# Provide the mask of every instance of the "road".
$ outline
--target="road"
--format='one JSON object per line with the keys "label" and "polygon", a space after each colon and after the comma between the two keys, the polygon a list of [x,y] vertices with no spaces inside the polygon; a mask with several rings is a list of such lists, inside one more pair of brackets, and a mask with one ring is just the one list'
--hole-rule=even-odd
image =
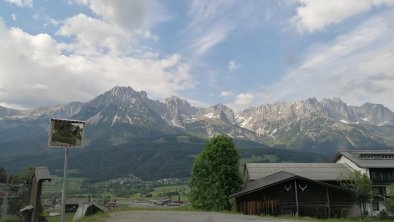
{"label": "road", "polygon": [[167,211],[157,210],[147,211],[142,211],[117,212],[113,214],[108,218],[104,218],[99,222],[252,222],[256,221],[261,222],[289,222],[294,221],[303,222],[299,220],[291,220],[271,218],[267,218],[255,216],[250,216],[234,214],[230,214],[210,212],[199,212],[177,211]]}

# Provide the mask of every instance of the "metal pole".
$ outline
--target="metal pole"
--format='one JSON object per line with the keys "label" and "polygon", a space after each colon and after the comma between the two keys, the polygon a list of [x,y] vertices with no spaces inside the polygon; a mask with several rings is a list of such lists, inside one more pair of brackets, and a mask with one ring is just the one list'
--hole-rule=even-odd
{"label": "metal pole", "polygon": [[62,192],[62,207],[61,222],[64,222],[65,220],[65,209],[66,191],[67,174],[68,164],[68,152],[69,148],[65,148],[65,152],[64,167],[63,187]]}

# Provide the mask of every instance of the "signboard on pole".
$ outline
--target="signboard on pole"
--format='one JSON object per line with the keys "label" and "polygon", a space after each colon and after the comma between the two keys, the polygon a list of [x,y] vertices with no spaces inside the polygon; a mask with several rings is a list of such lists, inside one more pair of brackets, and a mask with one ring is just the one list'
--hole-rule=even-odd
{"label": "signboard on pole", "polygon": [[60,119],[51,118],[50,128],[49,135],[49,147],[81,147],[83,143],[84,131],[84,127],[85,121],[72,120]]}

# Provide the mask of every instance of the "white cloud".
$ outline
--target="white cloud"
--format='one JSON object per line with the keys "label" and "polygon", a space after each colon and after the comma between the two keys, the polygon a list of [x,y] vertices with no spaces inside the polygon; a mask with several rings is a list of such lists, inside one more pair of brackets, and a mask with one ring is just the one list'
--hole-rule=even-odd
{"label": "white cloud", "polygon": [[277,83],[263,89],[262,92],[256,94],[260,101],[270,102],[280,100],[287,100],[304,99],[309,97],[326,98],[339,97],[351,104],[360,104],[366,102],[381,103],[394,109],[394,101],[388,95],[394,95],[394,50],[394,44],[393,40],[394,32],[393,26],[394,22],[394,11],[390,11],[369,19],[355,28],[327,43],[312,46],[306,56],[304,61],[298,66],[292,69]]}
{"label": "white cloud", "polygon": [[355,15],[365,12],[369,11],[372,7],[381,5],[394,6],[394,0],[326,0],[297,0],[301,5],[297,9],[297,15],[291,19],[296,23],[300,31],[312,32],[321,30],[328,26],[332,24],[339,23]]}
{"label": "white cloud", "polygon": [[20,7],[32,7],[33,5],[33,0],[5,0],[8,2],[16,5]]}
{"label": "white cloud", "polygon": [[235,102],[236,105],[250,105],[252,101],[254,98],[255,97],[251,94],[246,93],[242,93],[238,95],[237,96]]}
{"label": "white cloud", "polygon": [[254,95],[250,93],[242,93],[237,95],[233,103],[225,104],[230,107],[234,110],[236,111],[240,111],[244,109],[249,108],[254,103],[255,99],[255,95]]}
{"label": "white cloud", "polygon": [[12,20],[15,21],[16,21],[16,16],[13,12],[11,15]]}
{"label": "white cloud", "polygon": [[234,60],[230,60],[228,64],[228,69],[231,73],[232,72],[238,69],[238,67],[239,69],[241,65],[239,64]]}
{"label": "white cloud", "polygon": [[65,48],[67,50],[72,51],[78,54],[87,55],[106,53],[117,55],[128,54],[131,52],[132,44],[131,42],[132,38],[131,34],[125,30],[101,20],[89,17],[83,14],[79,14],[66,20],[64,24],[57,33],[58,35],[75,37],[76,41],[72,44],[68,44]]}
{"label": "white cloud", "polygon": [[118,25],[128,30],[132,30],[136,28],[141,22],[144,16],[148,6],[150,2],[149,0],[135,0],[131,1],[115,0],[110,1],[106,0],[74,0],[80,4],[87,5],[94,13],[102,17],[106,21],[110,23]]}
{"label": "white cloud", "polygon": [[[90,44],[101,41],[105,42],[107,37],[91,36],[93,30],[83,32],[84,24],[70,28],[65,25],[60,33],[73,35],[77,37],[77,42],[68,44],[55,41],[52,37],[46,34],[31,35],[18,28],[9,29],[0,21],[0,38],[8,44],[0,44],[0,80],[2,87],[13,86],[0,91],[0,102],[17,108],[22,107],[26,108],[64,103],[79,100],[86,101],[116,85],[128,85],[137,90],[146,90],[151,96],[164,97],[175,94],[179,91],[192,88],[195,84],[189,73],[190,67],[181,56],[176,54],[165,56],[159,55],[155,57],[142,57],[105,53],[88,54],[78,52],[89,47],[74,46],[83,43]],[[98,25],[97,29],[103,28],[102,33],[98,32],[97,34],[103,34],[107,25],[94,20]],[[61,53],[66,48],[74,49],[65,54]],[[121,35],[118,33],[110,33],[110,35]]]}
{"label": "white cloud", "polygon": [[235,30],[245,29],[254,26],[261,27],[261,21],[264,20],[265,15],[263,12],[263,2],[254,0],[244,0],[241,5],[237,0],[219,0],[215,1],[205,0],[192,0],[188,12],[189,21],[188,26],[183,32],[186,33],[187,45],[191,46],[190,48],[196,55],[201,56],[207,53],[217,45],[227,40],[231,34],[233,34]]}
{"label": "white cloud", "polygon": [[224,91],[219,94],[223,97],[231,96],[235,94],[234,93],[229,91]]}
{"label": "white cloud", "polygon": [[224,25],[219,25],[211,30],[210,32],[205,33],[200,36],[192,46],[195,50],[196,50],[197,54],[202,55],[209,51],[210,49],[219,43],[226,39],[230,29],[228,25],[222,24]]}

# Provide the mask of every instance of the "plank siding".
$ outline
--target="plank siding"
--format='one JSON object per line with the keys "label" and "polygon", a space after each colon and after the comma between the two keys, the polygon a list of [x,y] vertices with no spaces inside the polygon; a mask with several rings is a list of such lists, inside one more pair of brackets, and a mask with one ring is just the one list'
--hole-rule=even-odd
{"label": "plank siding", "polygon": [[[353,213],[361,212],[359,206],[359,197],[353,193],[348,191],[325,186],[320,183],[316,183],[298,178],[281,183],[237,197],[236,198],[237,210],[245,214],[264,215],[290,215],[307,216],[324,219],[331,217],[347,217]],[[297,215],[295,188],[294,187],[297,183],[297,191],[299,211]]]}

